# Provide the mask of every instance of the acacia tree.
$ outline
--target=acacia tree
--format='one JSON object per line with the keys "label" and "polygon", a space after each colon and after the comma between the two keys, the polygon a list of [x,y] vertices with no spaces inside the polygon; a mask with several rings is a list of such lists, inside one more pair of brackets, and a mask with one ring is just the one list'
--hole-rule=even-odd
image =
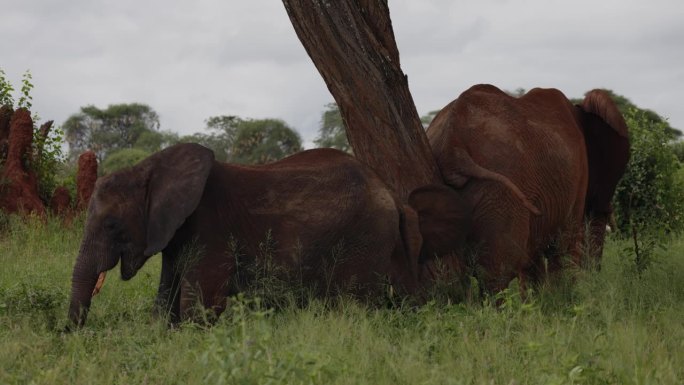
{"label": "acacia tree", "polygon": [[325,82],[340,109],[355,156],[373,168],[404,201],[414,188],[431,183],[443,183],[429,146],[410,92],[406,75],[401,70],[399,57],[386,0],[341,0],[333,1],[311,0],[283,0],[287,12],[299,38]]}
{"label": "acacia tree", "polygon": [[91,105],[82,107],[80,113],[71,115],[63,125],[70,150],[70,157],[73,159],[86,150],[93,150],[101,161],[111,152],[121,149],[132,148],[141,135],[147,132],[156,132],[159,128],[159,116],[152,108],[144,104],[133,103],[109,105],[105,110]]}
{"label": "acacia tree", "polygon": [[236,163],[249,164],[263,164],[276,161],[290,155],[302,150],[301,139],[298,133],[287,125],[284,121],[276,119],[259,119],[255,120],[244,120],[240,123],[232,144],[232,161]]}
{"label": "acacia tree", "polygon": [[206,127],[204,129],[208,132],[197,132],[191,135],[179,138],[178,142],[193,142],[201,144],[209,148],[214,152],[216,159],[225,162],[232,161],[233,155],[232,151],[235,138],[241,124],[245,120],[237,116],[229,115],[221,115],[217,116],[212,116],[205,120]]}
{"label": "acacia tree", "polygon": [[352,153],[348,140],[343,120],[338,107],[335,103],[330,103],[326,105],[326,109],[322,114],[319,130],[319,136],[314,140],[314,144],[318,147],[335,148],[348,153]]}

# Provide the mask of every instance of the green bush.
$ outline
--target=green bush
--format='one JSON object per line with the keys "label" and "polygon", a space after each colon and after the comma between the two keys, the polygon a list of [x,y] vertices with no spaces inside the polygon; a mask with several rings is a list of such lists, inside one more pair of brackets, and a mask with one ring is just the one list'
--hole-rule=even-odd
{"label": "green bush", "polygon": [[39,197],[45,202],[49,202],[56,187],[59,185],[58,174],[60,170],[64,165],[64,156],[62,151],[63,137],[63,132],[60,127],[54,127],[49,133],[47,138],[40,134],[39,130],[34,130],[34,143],[33,141],[34,155],[30,166],[36,173],[38,180]]}
{"label": "green bush", "polygon": [[5,105],[12,106],[13,108],[14,103],[14,99],[12,95],[14,89],[11,83],[6,79],[6,75],[4,71],[0,67],[0,106]]}
{"label": "green bush", "polygon": [[287,125],[284,121],[276,119],[258,119],[254,120],[241,120],[235,133],[235,137],[232,143],[232,162],[244,164],[263,164],[276,161],[285,157],[293,154],[302,150],[301,138],[298,133]]}
{"label": "green bush", "polygon": [[133,166],[151,154],[146,151],[136,148],[127,148],[125,149],[117,150],[106,157],[102,164],[102,173],[106,175],[124,168]]}
{"label": "green bush", "polygon": [[670,145],[675,155],[678,159],[680,163],[684,163],[684,141],[680,140],[678,141],[672,142]]}
{"label": "green bush", "polygon": [[632,249],[637,269],[641,271],[650,264],[655,247],[663,243],[670,235],[681,232],[684,227],[684,181],[678,175],[681,167],[671,143],[671,138],[664,123],[649,120],[643,111],[633,109],[624,115],[630,130],[631,156],[626,172],[617,188],[613,203],[615,211],[618,228],[623,236],[631,237],[633,241]]}

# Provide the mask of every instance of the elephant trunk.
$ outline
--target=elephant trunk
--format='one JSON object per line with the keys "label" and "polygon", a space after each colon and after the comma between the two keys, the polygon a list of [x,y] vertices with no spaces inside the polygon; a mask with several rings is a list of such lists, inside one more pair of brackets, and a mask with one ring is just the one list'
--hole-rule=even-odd
{"label": "elephant trunk", "polygon": [[101,250],[108,250],[105,248],[93,247],[91,243],[84,241],[72,273],[72,283],[70,303],[68,315],[69,319],[74,326],[79,327],[83,326],[86,320],[94,290],[98,284],[98,277],[101,273],[111,269],[115,266],[119,259],[114,256],[109,256],[103,259]]}
{"label": "elephant trunk", "polygon": [[91,295],[97,280],[97,274],[93,275],[83,272],[83,269],[76,269],[75,267],[72,277],[72,284],[71,297],[69,309],[69,318],[73,325],[80,327],[84,325],[91,302]]}

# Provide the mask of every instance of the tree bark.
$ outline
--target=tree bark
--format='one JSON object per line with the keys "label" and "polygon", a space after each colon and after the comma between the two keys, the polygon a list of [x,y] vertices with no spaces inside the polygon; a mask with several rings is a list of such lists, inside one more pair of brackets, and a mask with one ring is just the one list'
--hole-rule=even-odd
{"label": "tree bark", "polygon": [[317,68],[338,105],[347,129],[347,136],[356,157],[373,168],[404,202],[412,190],[423,185],[443,183],[409,90],[407,78],[400,68],[399,54],[396,44],[386,0],[282,0],[298,37]]}

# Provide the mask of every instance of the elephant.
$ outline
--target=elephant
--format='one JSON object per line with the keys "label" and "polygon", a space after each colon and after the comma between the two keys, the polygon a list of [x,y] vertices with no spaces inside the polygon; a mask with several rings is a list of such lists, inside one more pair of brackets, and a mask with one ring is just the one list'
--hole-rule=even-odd
{"label": "elephant", "polygon": [[[396,293],[413,293],[418,287],[418,256],[422,239],[419,232],[417,215],[409,206],[400,203],[373,171],[345,153],[331,149],[307,150],[271,164],[254,166],[217,162],[212,151],[197,144],[178,144],[156,153],[134,166],[101,178],[97,184],[89,205],[80,251],[73,268],[69,318],[72,324],[79,327],[85,323],[92,296],[101,289],[105,273],[120,263],[121,279],[130,280],[150,257],[161,252],[162,264],[156,303],[169,314],[172,324],[193,317],[193,309],[198,303],[218,315],[226,308],[228,298],[239,290],[239,279],[250,279],[239,271],[250,260],[268,258],[259,253],[266,239],[271,243],[270,261],[282,272],[291,273],[317,295],[348,293],[357,297],[367,297],[391,287]],[[187,258],[186,250],[198,250],[196,258]],[[240,244],[239,251],[229,246],[234,239]]]}
{"label": "elephant", "polygon": [[[527,280],[535,280],[562,267],[564,256],[570,256],[574,264],[581,265],[588,258],[583,258],[585,220],[593,219],[588,241],[594,248],[588,257],[600,258],[604,238],[605,224],[611,212],[610,201],[629,159],[629,143],[627,127],[617,108],[605,91],[595,90],[587,94],[582,104],[575,107],[558,89],[534,89],[519,98],[512,97],[494,86],[485,84],[472,86],[437,114],[427,130],[430,145],[446,185],[424,186],[413,191],[409,198],[409,205],[418,213],[423,244],[420,259],[422,265],[437,257],[447,259],[454,273],[479,275],[487,291],[495,292],[503,289],[517,276],[523,288]],[[473,163],[507,177],[539,211],[534,211],[509,188],[487,179],[473,178],[463,172],[464,166]]]}

